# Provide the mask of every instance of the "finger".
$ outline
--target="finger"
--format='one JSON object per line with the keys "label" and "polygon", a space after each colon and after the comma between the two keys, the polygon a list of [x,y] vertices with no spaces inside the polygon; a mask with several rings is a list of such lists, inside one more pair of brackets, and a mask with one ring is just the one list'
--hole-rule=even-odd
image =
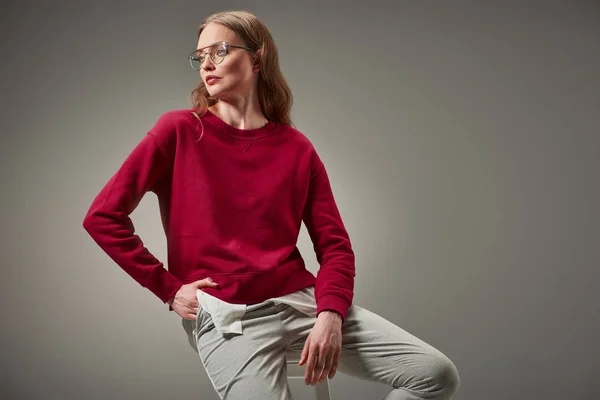
{"label": "finger", "polygon": [[299,364],[297,365],[301,366],[305,363],[307,359],[308,351],[309,346],[308,345],[309,341],[307,340],[305,343],[303,350],[300,357]]}
{"label": "finger", "polygon": [[333,360],[331,370],[330,370],[328,378],[331,379],[333,378],[336,373],[341,355],[341,346],[336,352]]}
{"label": "finger", "polygon": [[323,381],[328,375],[332,367],[334,358],[336,351],[335,353],[335,350],[331,352],[330,353],[326,358],[324,362],[324,366],[317,380],[318,383]]}
{"label": "finger", "polygon": [[323,357],[321,354],[321,350],[320,352],[318,348],[315,348],[314,363],[314,365],[312,371],[312,375],[310,380],[312,385],[316,384],[317,378],[320,373],[321,373],[323,366]]}
{"label": "finger", "polygon": [[310,380],[312,376],[312,370],[314,367],[314,354],[309,350],[307,357],[306,363],[305,374],[305,382],[306,384],[310,384]]}
{"label": "finger", "polygon": [[309,349],[309,353],[306,366],[305,377],[305,383],[307,384],[311,384],[312,382],[313,377],[313,373],[315,366],[315,364],[318,360],[318,354],[313,350]]}
{"label": "finger", "polygon": [[195,309],[196,311],[197,307],[189,304],[185,306],[186,310],[189,314],[196,315]]}
{"label": "finger", "polygon": [[329,370],[328,363],[330,362],[331,356],[330,356],[325,355],[321,356],[318,363],[318,367],[315,372],[314,383],[315,384],[316,384],[322,381],[327,375]]}
{"label": "finger", "polygon": [[195,282],[197,283],[197,287],[201,288],[202,287],[213,282],[212,278],[205,278]]}
{"label": "finger", "polygon": [[211,279],[213,278],[208,278],[206,282],[209,283],[207,284],[214,287],[215,286],[219,286],[218,283],[213,280]]}

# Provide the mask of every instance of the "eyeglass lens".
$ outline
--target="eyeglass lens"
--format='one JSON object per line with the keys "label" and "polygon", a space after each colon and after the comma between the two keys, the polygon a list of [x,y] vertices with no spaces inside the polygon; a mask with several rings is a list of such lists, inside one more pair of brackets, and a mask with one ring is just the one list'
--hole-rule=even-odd
{"label": "eyeglass lens", "polygon": [[201,66],[205,60],[208,53],[213,63],[218,64],[222,62],[227,53],[227,48],[223,45],[219,45],[211,48],[207,51],[199,50],[193,54],[190,58],[191,67],[195,70],[199,70]]}

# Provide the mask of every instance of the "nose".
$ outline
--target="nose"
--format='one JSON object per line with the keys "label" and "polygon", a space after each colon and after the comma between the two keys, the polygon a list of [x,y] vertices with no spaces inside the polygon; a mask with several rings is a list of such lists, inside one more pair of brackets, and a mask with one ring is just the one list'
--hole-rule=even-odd
{"label": "nose", "polygon": [[215,66],[211,58],[207,56],[204,60],[201,66],[202,69],[206,71],[213,71],[215,68]]}

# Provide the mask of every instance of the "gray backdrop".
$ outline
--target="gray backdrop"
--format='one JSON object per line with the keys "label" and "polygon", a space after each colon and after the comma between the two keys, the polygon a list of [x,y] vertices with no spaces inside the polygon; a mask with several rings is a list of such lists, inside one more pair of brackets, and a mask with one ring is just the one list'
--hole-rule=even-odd
{"label": "gray backdrop", "polygon": [[[593,1],[444,1],[350,2],[180,1],[104,1],[82,2],[12,1],[2,5],[2,107],[1,167],[2,185],[2,398],[7,399],[217,399],[197,355],[190,349],[178,317],[113,263],[83,230],[82,221],[91,201],[162,112],[189,107],[188,96],[199,75],[189,68],[186,56],[195,46],[196,27],[207,14],[226,9],[244,9],[256,13],[270,28],[280,52],[281,66],[295,96],[293,116],[298,128],[311,139],[327,165],[335,195],[358,257],[355,302],[385,317],[442,350],[457,364],[462,382],[455,399],[591,399],[598,395],[600,325],[598,307],[600,252],[600,86],[600,5]],[[137,232],[157,258],[166,261],[166,249],[155,196],[148,195],[132,215]],[[333,399],[379,399],[388,388],[338,374],[332,382]],[[318,268],[305,227],[298,244],[312,272]],[[310,398],[311,389],[298,382],[291,387],[300,399]]]}

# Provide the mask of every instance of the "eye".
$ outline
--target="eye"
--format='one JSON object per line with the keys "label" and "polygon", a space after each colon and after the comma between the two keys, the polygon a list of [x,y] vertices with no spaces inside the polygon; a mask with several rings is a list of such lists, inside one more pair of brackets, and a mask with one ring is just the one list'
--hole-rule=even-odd
{"label": "eye", "polygon": [[216,53],[218,56],[222,56],[226,55],[226,49],[224,48],[221,48],[217,49]]}

